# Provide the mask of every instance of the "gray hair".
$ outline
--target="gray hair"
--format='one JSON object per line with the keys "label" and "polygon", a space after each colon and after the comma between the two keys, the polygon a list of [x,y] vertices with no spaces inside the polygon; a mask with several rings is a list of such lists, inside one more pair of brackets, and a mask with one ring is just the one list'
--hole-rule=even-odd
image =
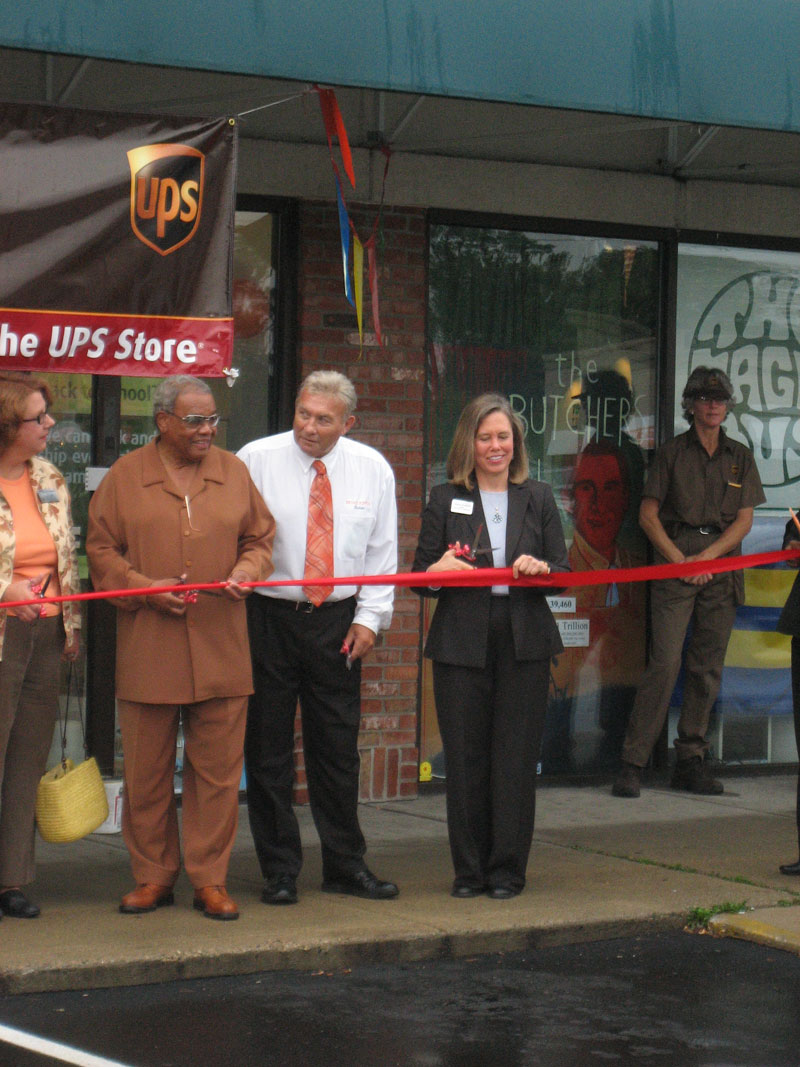
{"label": "gray hair", "polygon": [[212,391],[206,382],[196,377],[189,375],[176,375],[164,378],[156,388],[153,394],[153,413],[154,417],[160,412],[173,413],[175,404],[179,395],[186,390],[212,395]]}
{"label": "gray hair", "polygon": [[344,413],[347,418],[354,413],[357,405],[357,395],[352,382],[344,375],[339,372],[331,370],[318,370],[309,374],[302,382],[298,390],[297,401],[305,391],[313,395],[323,395],[335,397],[341,400],[345,409]]}

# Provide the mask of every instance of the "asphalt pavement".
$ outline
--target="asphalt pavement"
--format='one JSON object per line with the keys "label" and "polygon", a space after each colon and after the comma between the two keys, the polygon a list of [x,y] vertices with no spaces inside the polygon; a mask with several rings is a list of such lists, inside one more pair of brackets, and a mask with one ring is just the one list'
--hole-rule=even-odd
{"label": "asphalt pavement", "polygon": [[492,954],[395,964],[383,962],[319,972],[286,971],[93,990],[65,991],[6,997],[0,1001],[0,1067],[53,1067],[55,1060],[83,1067],[462,1067],[585,1067],[607,1063],[617,1067],[798,1067],[797,956],[729,938],[691,937],[679,931]]}
{"label": "asphalt pavement", "polygon": [[[645,786],[638,800],[612,798],[609,785],[541,785],[538,796],[536,829],[525,891],[514,900],[453,899],[443,793],[431,791],[414,800],[362,805],[360,811],[371,869],[401,886],[398,899],[378,902],[322,893],[319,846],[308,807],[299,807],[306,859],[298,884],[301,900],[294,906],[272,907],[260,903],[261,878],[243,806],[227,887],[242,912],[237,922],[213,922],[192,908],[192,888],[183,874],[176,885],[176,904],[139,917],[119,914],[119,898],[133,886],[121,834],[96,834],[72,845],[37,844],[37,879],[28,892],[43,908],[38,920],[3,919],[0,928],[0,992],[13,993],[84,989],[282,970],[322,971],[387,960],[398,962],[527,949],[684,928],[690,916],[722,910],[709,924],[713,933],[747,939],[800,954],[800,879],[780,875],[778,865],[797,859],[794,775],[725,777],[724,795],[703,797],[673,791],[660,779]],[[728,911],[741,904],[742,915]]]}

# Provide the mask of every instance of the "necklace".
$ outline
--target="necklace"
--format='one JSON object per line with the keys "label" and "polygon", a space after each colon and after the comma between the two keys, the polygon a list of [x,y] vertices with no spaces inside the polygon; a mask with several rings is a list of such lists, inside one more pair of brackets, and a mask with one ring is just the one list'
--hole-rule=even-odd
{"label": "necklace", "polygon": [[491,519],[494,524],[498,524],[502,523],[503,519],[499,509],[496,503],[494,506],[495,510],[494,514]]}

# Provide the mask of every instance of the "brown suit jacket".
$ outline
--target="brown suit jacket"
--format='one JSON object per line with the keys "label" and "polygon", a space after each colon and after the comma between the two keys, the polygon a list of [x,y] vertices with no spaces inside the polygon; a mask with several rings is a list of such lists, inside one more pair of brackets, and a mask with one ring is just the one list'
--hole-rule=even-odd
{"label": "brown suit jacket", "polygon": [[[242,569],[251,580],[264,580],[272,572],[271,553],[275,522],[241,460],[214,446],[202,461],[190,498],[191,523],[188,518],[184,497],[172,483],[153,442],[117,460],[101,483],[90,504],[87,549],[93,583],[97,590],[148,587],[157,579],[187,575],[187,584],[224,581],[234,569]],[[122,699],[146,703],[192,703],[212,698],[247,695],[253,691],[244,602],[235,602],[222,595],[201,595],[182,617],[170,617],[147,606],[147,597],[117,599],[117,695]]]}

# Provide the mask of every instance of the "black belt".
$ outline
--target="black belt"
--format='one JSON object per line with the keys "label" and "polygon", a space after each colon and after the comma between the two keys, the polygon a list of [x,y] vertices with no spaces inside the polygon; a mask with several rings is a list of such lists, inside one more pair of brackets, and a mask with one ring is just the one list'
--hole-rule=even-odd
{"label": "black belt", "polygon": [[311,613],[329,608],[346,606],[356,599],[353,596],[339,600],[326,599],[321,604],[316,605],[309,601],[297,601],[262,594],[260,598],[273,607],[295,612]]}
{"label": "black belt", "polygon": [[705,525],[701,526],[693,527],[694,531],[702,535],[719,535],[722,531],[720,527],[716,525]]}
{"label": "black belt", "polygon": [[667,530],[669,536],[673,538],[679,536],[682,531],[689,531],[698,533],[704,536],[719,535],[723,532],[721,526],[714,524],[707,524],[696,526],[679,522],[669,523]]}

